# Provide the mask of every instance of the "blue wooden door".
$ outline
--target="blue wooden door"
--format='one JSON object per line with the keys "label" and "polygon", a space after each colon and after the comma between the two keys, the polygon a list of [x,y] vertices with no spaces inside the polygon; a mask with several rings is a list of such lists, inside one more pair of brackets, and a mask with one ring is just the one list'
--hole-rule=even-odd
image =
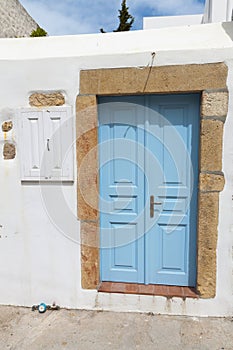
{"label": "blue wooden door", "polygon": [[199,94],[190,95],[160,95],[99,98],[99,144],[100,166],[100,191],[101,263],[101,280],[106,281],[193,286],[196,282],[196,227],[198,166]]}

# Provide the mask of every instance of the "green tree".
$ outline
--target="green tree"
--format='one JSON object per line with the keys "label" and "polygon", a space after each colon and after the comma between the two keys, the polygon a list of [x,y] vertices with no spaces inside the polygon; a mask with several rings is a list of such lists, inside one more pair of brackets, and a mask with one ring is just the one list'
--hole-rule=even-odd
{"label": "green tree", "polygon": [[125,31],[129,31],[131,28],[134,22],[134,17],[130,14],[129,13],[129,9],[126,5],[126,0],[123,0],[121,4],[121,10],[119,10],[119,17],[118,15],[119,20],[119,24],[118,28],[113,32]]}
{"label": "green tree", "polygon": [[[126,4],[126,0],[122,0],[121,7],[121,8],[119,11],[119,17],[118,15],[119,20],[119,24],[118,28],[113,32],[128,31],[131,29],[131,28],[134,22],[134,17],[129,13],[129,9]],[[105,32],[102,27],[100,30],[101,33],[105,33]]]}
{"label": "green tree", "polygon": [[37,29],[32,31],[30,35],[30,37],[42,37],[47,36],[47,32],[42,28],[38,26]]}

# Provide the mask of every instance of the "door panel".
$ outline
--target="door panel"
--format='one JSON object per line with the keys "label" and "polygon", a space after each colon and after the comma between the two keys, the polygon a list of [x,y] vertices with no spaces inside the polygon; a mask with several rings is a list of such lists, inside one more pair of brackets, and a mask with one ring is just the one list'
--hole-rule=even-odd
{"label": "door panel", "polygon": [[101,235],[101,279],[107,281],[125,281],[137,283],[144,283],[144,240],[139,237],[144,235],[144,217],[140,217],[140,213],[144,207],[144,173],[140,164],[144,164],[144,154],[142,146],[144,143],[144,130],[139,124],[143,121],[142,117],[138,112],[138,106],[112,102],[110,105],[104,104],[99,106],[100,124],[99,130],[100,168],[100,183]]}
{"label": "door panel", "polygon": [[171,96],[149,96],[147,103],[151,108],[146,122],[146,158],[150,150],[162,168],[162,172],[152,167],[147,167],[147,175],[150,188],[150,192],[161,205],[155,205],[154,209],[156,214],[154,222],[147,214],[146,225],[146,255],[151,257],[147,261],[145,283],[180,285],[187,286],[194,286],[196,282],[196,226],[198,163],[199,95],[176,95]]}
{"label": "door panel", "polygon": [[[101,249],[101,280],[106,281],[116,281],[142,283],[194,286],[196,282],[196,222],[197,200],[199,122],[199,94],[190,95],[160,95],[101,98],[99,106],[100,171]],[[151,203],[150,196],[154,196],[155,203],[150,211]]]}
{"label": "door panel", "polygon": [[[167,270],[185,272],[185,260],[186,262],[185,255],[181,253],[187,251],[186,237],[187,239],[186,225],[179,225],[174,231],[174,227],[169,225],[159,225],[160,230],[159,235],[161,235],[161,270]],[[174,247],[176,247],[178,253],[180,254],[174,254]]]}

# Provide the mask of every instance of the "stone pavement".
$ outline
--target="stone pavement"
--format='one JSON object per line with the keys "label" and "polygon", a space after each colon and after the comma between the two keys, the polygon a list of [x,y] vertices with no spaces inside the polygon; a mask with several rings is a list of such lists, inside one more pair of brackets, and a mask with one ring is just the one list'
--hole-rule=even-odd
{"label": "stone pavement", "polygon": [[75,350],[89,349],[102,350],[109,349],[113,350],[136,349],[151,350],[149,349],[170,350],[186,349],[215,350],[233,350],[233,318],[206,318],[165,316],[135,313],[120,313],[91,311],[71,310],[47,311],[43,314],[39,314],[37,310],[33,312],[28,308],[0,306],[0,350],[50,350],[54,349]]}

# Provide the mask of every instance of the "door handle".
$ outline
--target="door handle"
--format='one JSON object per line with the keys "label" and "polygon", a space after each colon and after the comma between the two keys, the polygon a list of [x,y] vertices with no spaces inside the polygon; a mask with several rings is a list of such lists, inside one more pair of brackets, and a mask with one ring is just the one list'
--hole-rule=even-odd
{"label": "door handle", "polygon": [[47,139],[47,150],[50,151],[50,146],[49,141],[50,143],[50,139]]}
{"label": "door handle", "polygon": [[155,202],[154,200],[154,196],[150,196],[150,217],[153,218],[154,216],[154,205],[161,205],[164,203],[160,202]]}

